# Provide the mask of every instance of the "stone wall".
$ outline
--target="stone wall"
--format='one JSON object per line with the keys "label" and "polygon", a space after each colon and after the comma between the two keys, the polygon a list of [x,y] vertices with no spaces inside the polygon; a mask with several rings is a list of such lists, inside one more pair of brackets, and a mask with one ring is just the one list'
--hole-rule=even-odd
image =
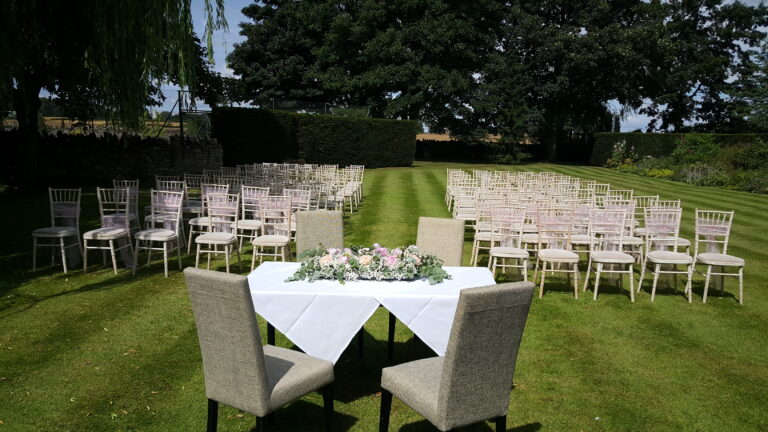
{"label": "stone wall", "polygon": [[[181,175],[185,173],[198,174],[204,169],[216,169],[222,167],[223,155],[222,148],[215,139],[146,138],[148,137],[104,135],[105,136],[58,134],[41,137],[39,147],[39,185],[103,185],[110,184],[113,178],[153,180],[155,175]],[[13,173],[13,157],[18,145],[18,134],[14,131],[9,132],[0,132],[0,147],[5,155],[10,156],[2,165],[5,173]]]}

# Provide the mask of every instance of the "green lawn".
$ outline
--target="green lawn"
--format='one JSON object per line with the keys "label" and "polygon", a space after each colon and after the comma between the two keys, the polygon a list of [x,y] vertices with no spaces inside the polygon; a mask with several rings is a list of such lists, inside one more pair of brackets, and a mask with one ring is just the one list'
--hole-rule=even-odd
{"label": "green lawn", "polygon": [[[633,305],[610,279],[604,279],[597,303],[586,294],[576,301],[560,276],[549,279],[544,299],[535,298],[521,348],[508,417],[512,431],[614,430],[627,431],[675,431],[768,430],[768,295],[765,288],[768,281],[767,238],[768,197],[621,174],[603,168],[541,164],[507,166],[418,163],[412,168],[366,170],[365,199],[361,211],[344,220],[347,244],[381,243],[391,247],[415,242],[417,216],[449,216],[443,202],[446,167],[555,171],[635,190],[637,194],[659,193],[665,198],[682,198],[684,208],[683,235],[692,239],[693,209],[736,209],[731,252],[746,259],[744,307],[737,305],[735,279],[728,278],[724,297],[715,289],[707,304],[701,304],[703,276],[694,277],[694,303],[689,305],[681,294],[663,288],[653,304],[646,288]],[[182,275],[176,270],[165,280],[159,260],[133,277],[124,269],[117,277],[98,260],[87,275],[78,270],[66,276],[51,267],[31,274],[31,229],[48,224],[47,196],[0,193],[0,223],[5,227],[0,252],[0,431],[61,430],[86,431],[119,430],[203,430],[206,416],[202,370],[194,323]],[[338,430],[377,431],[379,406],[378,385],[381,368],[385,366],[386,312],[380,309],[365,326],[367,332],[365,358],[358,359],[354,342],[336,366],[336,406]],[[278,412],[274,429],[290,431],[322,430],[321,396],[312,395]],[[434,355],[400,323],[397,334],[396,363]],[[391,429],[412,432],[435,430],[417,414],[396,400],[393,406]],[[254,425],[254,417],[226,407],[220,413],[220,431],[246,431]],[[97,222],[94,191],[89,188],[84,200],[84,230]],[[469,233],[464,256],[468,264],[471,245]],[[475,425],[465,430],[487,431],[488,425]],[[278,345],[289,346],[290,342],[278,335]],[[193,265],[193,257],[184,258],[185,265]]]}

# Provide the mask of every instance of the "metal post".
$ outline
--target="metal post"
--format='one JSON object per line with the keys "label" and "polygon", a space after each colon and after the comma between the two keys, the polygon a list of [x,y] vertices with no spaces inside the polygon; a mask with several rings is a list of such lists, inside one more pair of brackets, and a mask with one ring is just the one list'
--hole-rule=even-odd
{"label": "metal post", "polygon": [[180,133],[180,137],[183,138],[184,137],[183,118],[183,99],[182,101],[183,94],[182,90],[178,91],[179,113]]}

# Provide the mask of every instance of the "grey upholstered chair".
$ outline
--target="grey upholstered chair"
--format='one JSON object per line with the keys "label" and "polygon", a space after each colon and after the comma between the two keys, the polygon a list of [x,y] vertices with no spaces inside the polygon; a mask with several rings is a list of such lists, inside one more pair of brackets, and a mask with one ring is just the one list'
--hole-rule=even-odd
{"label": "grey upholstered chair", "polygon": [[341,211],[316,210],[318,211],[299,211],[295,213],[296,221],[296,249],[297,255],[306,250],[316,248],[321,245],[327,248],[343,248],[344,241],[343,224],[343,215]]}
{"label": "grey upholstered chair", "polygon": [[[465,230],[464,220],[446,218],[424,217],[419,217],[416,244],[421,252],[439,257],[446,266],[461,266],[462,262]],[[396,322],[396,318],[391,312],[389,316],[388,339],[388,359],[392,360],[394,353],[394,338]]]}
{"label": "grey upholstered chair", "polygon": [[427,217],[420,217],[418,222],[417,237],[416,245],[422,253],[434,255],[442,259],[445,266],[461,266],[463,253],[464,239],[464,221],[456,219]]}
{"label": "grey upholstered chair", "polygon": [[497,432],[506,430],[506,417],[517,355],[533,294],[534,285],[530,282],[516,282],[477,288],[466,289],[461,292],[445,356],[423,359],[383,369],[382,374],[382,396],[380,420],[380,432],[387,431],[393,394],[443,431],[486,420],[495,420]]}
{"label": "grey upholstered chair", "polygon": [[219,402],[253,414],[257,417],[256,430],[262,431],[263,419],[281,407],[313,391],[322,389],[325,408],[325,430],[330,430],[333,411],[331,384],[334,380],[333,363],[298,352],[273,346],[263,346],[246,277],[192,268],[187,268],[184,272],[195,319],[202,356],[208,405],[208,432],[216,431],[218,407]]}

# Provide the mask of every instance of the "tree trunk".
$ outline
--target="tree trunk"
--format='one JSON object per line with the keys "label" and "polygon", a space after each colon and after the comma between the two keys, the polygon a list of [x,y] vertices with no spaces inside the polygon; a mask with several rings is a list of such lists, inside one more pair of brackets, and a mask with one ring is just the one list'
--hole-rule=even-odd
{"label": "tree trunk", "polygon": [[17,184],[25,188],[30,188],[36,185],[38,178],[38,173],[39,113],[41,105],[39,94],[42,88],[32,74],[27,74],[19,79],[17,88],[13,90],[13,99],[18,125],[19,135],[17,153],[18,160],[14,177]]}

